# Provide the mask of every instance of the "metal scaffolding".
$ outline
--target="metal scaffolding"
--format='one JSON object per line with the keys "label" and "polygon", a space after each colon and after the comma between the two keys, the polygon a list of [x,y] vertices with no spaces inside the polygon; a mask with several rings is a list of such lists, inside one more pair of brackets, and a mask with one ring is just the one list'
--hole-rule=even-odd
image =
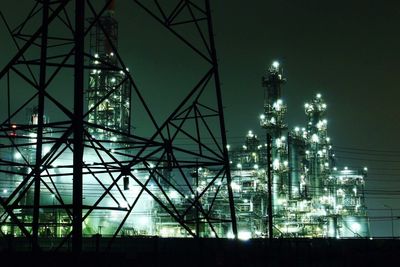
{"label": "metal scaffolding", "polygon": [[[227,233],[237,236],[237,230],[226,138],[220,83],[209,0],[174,1],[169,4],[136,0],[132,1],[207,64],[203,77],[183,95],[183,101],[173,110],[165,121],[158,122],[153,115],[151,107],[147,105],[137,84],[117,48],[118,27],[113,15],[115,1],[108,0],[102,3],[92,0],[37,0],[23,23],[13,27],[4,20],[17,49],[16,53],[0,72],[1,90],[9,96],[8,106],[9,114],[2,118],[0,140],[0,179],[3,190],[0,199],[0,233],[26,237],[34,249],[43,249],[42,237],[53,238],[53,249],[64,249],[72,238],[72,249],[77,252],[82,251],[82,237],[97,234],[111,235],[109,247],[115,238],[122,235],[186,236],[191,237],[211,236],[218,237]],[[132,99],[137,100],[146,115],[140,123],[147,123],[153,130],[149,136],[139,136],[131,131],[131,115],[135,110],[131,103]],[[11,92],[17,92],[22,84],[16,80],[23,82],[28,95],[23,103],[17,102]],[[211,178],[200,183],[198,169],[213,169]],[[33,107],[35,111],[29,124],[24,118],[24,110]],[[61,95],[54,88],[59,87],[58,79],[62,79],[65,94]],[[189,28],[191,36],[198,36],[200,41],[193,41],[185,36]],[[205,94],[213,95],[216,103],[208,104]],[[65,102],[63,97],[72,98],[72,106]],[[221,205],[230,212],[221,215]],[[186,25],[185,32],[181,32],[179,25]],[[182,137],[191,148],[182,145]],[[34,24],[39,16],[42,23]],[[89,38],[90,47],[84,46]],[[88,88],[85,81],[89,77]],[[57,118],[49,121],[47,117]]]}

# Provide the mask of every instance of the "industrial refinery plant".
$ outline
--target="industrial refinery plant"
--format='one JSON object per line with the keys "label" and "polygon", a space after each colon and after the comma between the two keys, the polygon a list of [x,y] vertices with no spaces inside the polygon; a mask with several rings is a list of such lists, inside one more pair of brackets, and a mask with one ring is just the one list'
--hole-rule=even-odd
{"label": "industrial refinery plant", "polygon": [[[335,155],[328,132],[328,121],[326,115],[327,106],[321,94],[316,94],[314,98],[304,105],[306,120],[305,126],[289,128],[285,122],[287,107],[282,98],[282,86],[286,81],[281,72],[281,68],[278,62],[274,62],[263,79],[263,85],[266,91],[266,96],[263,113],[259,117],[264,134],[260,138],[250,130],[242,147],[230,147],[230,155],[233,184],[239,229],[239,237],[262,237],[268,234],[267,224],[272,221],[272,237],[317,237],[321,238],[330,237],[340,238],[369,237],[369,224],[366,212],[364,193],[365,179],[367,175],[367,168],[353,169],[336,167]],[[271,166],[270,174],[271,194],[268,194],[268,166]],[[268,215],[268,204],[272,212]],[[269,139],[270,147],[267,143]]]}
{"label": "industrial refinery plant", "polygon": [[[328,135],[327,106],[319,93],[304,106],[306,122],[304,127],[289,128],[285,122],[287,108],[282,97],[282,88],[285,81],[278,62],[274,62],[263,79],[266,96],[263,113],[259,119],[264,134],[260,137],[249,131],[242,147],[228,146],[227,141],[209,2],[205,1],[197,5],[183,1],[167,15],[158,13],[139,1],[135,1],[185,44],[198,56],[208,64],[203,77],[183,96],[182,101],[163,122],[157,121],[118,50],[118,23],[115,17],[115,1],[106,0],[104,4],[88,5],[91,16],[85,17],[84,7],[76,0],[74,13],[68,7],[73,1],[38,1],[29,17],[9,34],[16,38],[23,36],[20,50],[0,73],[1,84],[8,97],[8,110],[0,129],[0,235],[24,237],[37,247],[44,238],[57,241],[54,246],[63,247],[72,239],[73,247],[80,251],[83,237],[101,236],[110,237],[110,246],[116,237],[144,236],[237,238],[242,239],[273,237],[369,237],[369,226],[364,197],[364,187],[367,169],[337,168],[331,141]],[[203,50],[194,46],[174,27],[183,23],[192,25],[203,41]],[[34,90],[27,90],[20,94],[33,93],[23,101],[13,101],[20,84],[14,82],[18,77]],[[72,87],[73,105],[66,104],[58,89],[60,85]],[[25,28],[34,16],[43,16],[44,24],[39,24],[37,33],[26,34],[35,25]],[[147,135],[135,131],[133,125],[147,123],[152,127]],[[49,25],[57,20],[68,27],[66,31],[54,31]],[[188,20],[181,17],[180,12],[185,9],[198,11],[187,13],[194,17]],[[139,106],[143,112],[140,117],[131,118]],[[76,25],[69,25],[69,16],[76,16]],[[65,77],[74,77],[72,81],[64,82]],[[53,84],[61,74],[61,83]]]}

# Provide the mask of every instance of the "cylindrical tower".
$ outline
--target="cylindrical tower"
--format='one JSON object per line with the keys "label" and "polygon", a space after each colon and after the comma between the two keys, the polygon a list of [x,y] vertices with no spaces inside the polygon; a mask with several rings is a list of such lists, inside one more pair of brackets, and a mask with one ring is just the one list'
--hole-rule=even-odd
{"label": "cylindrical tower", "polygon": [[263,77],[262,84],[265,88],[264,113],[260,115],[260,125],[266,130],[266,134],[270,134],[272,138],[272,164],[273,169],[272,192],[272,201],[274,213],[276,214],[280,211],[287,200],[287,194],[288,176],[287,170],[288,166],[287,151],[287,145],[286,134],[283,133],[287,128],[285,121],[285,117],[287,108],[281,97],[282,93],[282,87],[286,80],[282,76],[282,69],[279,62],[274,61],[270,67],[265,77]]}
{"label": "cylindrical tower", "polygon": [[270,67],[266,75],[262,80],[262,85],[266,88],[265,92],[266,92],[264,99],[264,113],[260,117],[260,122],[262,127],[275,139],[281,137],[282,133],[287,127],[285,123],[285,117],[287,108],[282,99],[281,100],[282,87],[286,80],[282,76],[282,69],[279,62],[274,61]]}
{"label": "cylindrical tower", "polygon": [[303,195],[302,193],[301,182],[302,184],[301,178],[304,173],[304,167],[303,169],[304,164],[306,147],[306,143],[304,141],[300,128],[296,127],[292,132],[288,133],[288,159],[289,165],[288,163],[289,171],[288,169],[289,183],[289,199],[294,200],[299,199]]}
{"label": "cylindrical tower", "polygon": [[308,162],[308,169],[307,178],[309,186],[308,191],[309,196],[317,198],[321,195],[325,180],[329,176],[330,164],[330,140],[327,134],[327,121],[325,118],[325,114],[327,106],[321,95],[319,93],[309,102],[304,105],[306,115],[308,118],[307,129],[308,150],[306,151]]}
{"label": "cylindrical tower", "polygon": [[[90,129],[90,131],[102,138],[102,137],[107,131],[100,128],[103,127],[125,133],[130,133],[131,114],[131,84],[126,74],[128,70],[121,69],[116,53],[118,45],[118,23],[114,17],[115,9],[115,1],[111,1],[105,14],[99,18],[90,32],[90,50],[92,57],[91,63],[92,69],[89,75],[89,87],[87,91],[88,109],[91,111],[89,115],[89,122],[101,126],[97,128]],[[110,138],[111,136],[103,136],[104,138]]]}

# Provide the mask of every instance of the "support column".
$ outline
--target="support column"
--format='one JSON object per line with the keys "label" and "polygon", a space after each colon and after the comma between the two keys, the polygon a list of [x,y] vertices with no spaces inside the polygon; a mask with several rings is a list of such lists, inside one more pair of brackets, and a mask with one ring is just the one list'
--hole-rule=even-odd
{"label": "support column", "polygon": [[39,75],[38,102],[38,114],[37,137],[35,160],[34,189],[32,228],[32,240],[33,242],[32,247],[34,251],[38,251],[39,249],[38,239],[40,215],[39,211],[40,209],[40,200],[41,172],[41,168],[43,145],[44,111],[44,102],[46,82],[46,70],[48,38],[48,27],[49,5],[49,0],[43,0],[42,17],[42,22],[43,28],[41,38],[40,72]]}
{"label": "support column", "polygon": [[272,166],[272,138],[270,134],[267,134],[267,172],[268,192],[268,211],[267,209],[268,217],[268,235],[270,240],[274,239],[273,238],[273,207],[272,180],[273,182],[272,175],[272,170],[271,172]]}
{"label": "support column", "polygon": [[82,174],[83,160],[83,150],[84,146],[83,141],[83,125],[84,75],[84,38],[85,8],[85,1],[81,0],[75,0],[75,64],[74,73],[75,77],[74,82],[74,104],[73,139],[73,165],[74,169],[73,174],[73,200],[72,243],[72,251],[79,254],[82,250],[82,208],[83,178]]}
{"label": "support column", "polygon": [[220,125],[224,159],[225,167],[227,182],[228,195],[229,199],[230,209],[232,224],[232,231],[235,238],[238,238],[238,232],[237,227],[236,216],[233,193],[231,185],[231,174],[227,146],[226,132],[222,100],[219,72],[218,69],[218,64],[215,45],[213,28],[212,19],[211,13],[210,0],[205,0],[206,6],[208,25],[210,48],[212,60],[214,71],[214,77],[217,99]]}

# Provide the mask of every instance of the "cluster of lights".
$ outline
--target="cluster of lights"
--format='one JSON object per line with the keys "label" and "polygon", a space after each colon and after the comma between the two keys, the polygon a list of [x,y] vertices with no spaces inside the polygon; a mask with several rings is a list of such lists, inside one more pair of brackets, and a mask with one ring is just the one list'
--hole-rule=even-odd
{"label": "cluster of lights", "polygon": [[327,126],[327,121],[325,118],[324,120],[320,120],[316,125],[316,126],[319,131],[326,130]]}
{"label": "cluster of lights", "polygon": [[317,134],[313,134],[311,137],[311,141],[314,143],[319,143],[320,141],[320,139],[318,135]]}
{"label": "cluster of lights", "polygon": [[232,190],[236,191],[240,191],[241,190],[241,186],[235,182],[231,182],[230,187],[231,185]]}
{"label": "cluster of lights", "polygon": [[306,128],[295,127],[293,132],[295,136],[299,136],[300,138],[300,136],[304,139],[306,139],[308,135]]}
{"label": "cluster of lights", "polygon": [[281,119],[286,109],[286,108],[281,99],[278,99],[277,101],[272,104],[272,106],[270,105],[267,106],[267,112],[268,116],[265,115],[267,114],[260,114],[259,118],[260,118],[261,127],[262,126],[271,126],[275,125],[280,124],[282,123]]}
{"label": "cluster of lights", "polygon": [[283,101],[280,99],[278,99],[273,105],[274,110],[279,112],[280,111],[283,109]]}
{"label": "cluster of lights", "polygon": [[323,112],[325,111],[327,107],[326,103],[323,102],[321,94],[317,94],[315,99],[314,99],[312,103],[305,103],[304,106],[306,114],[310,114],[314,112]]}
{"label": "cluster of lights", "polygon": [[247,136],[249,138],[257,138],[257,136],[252,132],[254,131],[249,130]]}
{"label": "cluster of lights", "polygon": [[276,142],[276,147],[279,148],[284,147],[284,144],[286,140],[286,137],[285,136],[281,136],[281,137],[276,139],[275,144]]}
{"label": "cluster of lights", "polygon": [[[320,111],[326,109],[326,104],[322,102],[320,93],[316,95],[316,100],[311,104],[306,103],[305,108],[310,110],[310,112],[315,110]],[[283,167],[288,167],[288,160],[273,159],[273,170],[278,170]],[[277,121],[276,117],[261,114],[260,119],[266,124],[276,125]],[[176,234],[174,228],[166,228],[162,227],[160,231],[162,236],[171,236]],[[285,109],[282,99],[278,99],[272,106],[275,111],[279,112]],[[238,239],[247,240],[252,237],[252,233],[249,231],[238,231]],[[294,132],[298,135],[307,138],[307,132],[305,128],[294,127]],[[287,138],[283,136],[276,139],[275,144],[277,148],[284,147]],[[310,140],[315,143],[323,142],[324,139],[316,134],[312,134]],[[177,191],[173,190],[168,193],[171,199],[178,199],[182,196]],[[318,122],[316,126],[319,130],[326,129],[327,121],[323,120]],[[236,182],[231,182],[230,186],[235,191],[241,191],[241,184]],[[293,232],[295,231],[290,229],[296,227],[287,222],[285,226],[287,232]],[[143,225],[148,224],[150,221],[148,217],[139,218]],[[325,148],[317,152],[318,155],[322,157],[323,155],[328,153]],[[273,62],[272,66],[277,72],[279,69],[279,62]],[[257,136],[250,130],[247,135],[248,138],[257,138]],[[205,181],[201,181],[201,186],[195,189],[200,193],[202,188],[206,183]],[[304,186],[306,180],[305,175],[301,175],[301,185]],[[278,202],[282,205],[288,204],[287,203],[286,199],[278,199]],[[258,170],[260,165],[254,163],[253,169]],[[233,233],[228,233],[227,238],[234,238]],[[239,169],[242,169],[242,164],[239,163],[235,166]],[[116,136],[109,139],[113,142],[117,141]],[[329,168],[329,163],[325,161],[324,166]],[[116,78],[111,78],[112,83],[116,83]],[[216,185],[222,185],[222,181],[217,181]],[[148,168],[154,168],[154,166],[150,163]],[[244,199],[243,202],[248,203],[249,199]],[[244,145],[242,149],[247,150],[247,146]],[[327,136],[326,140],[329,144],[330,140]],[[133,173],[136,174],[138,171],[134,169]],[[256,148],[261,149],[261,144]],[[95,58],[100,57],[96,53]],[[310,151],[306,151],[306,155],[310,153]],[[190,198],[186,194],[184,198]],[[121,70],[121,75],[125,72]],[[226,149],[230,149],[229,144]],[[190,196],[193,198],[196,196],[192,195]],[[113,56],[112,52],[109,56]],[[95,74],[97,70],[93,70]],[[277,120],[281,120],[279,116]],[[112,148],[111,152],[115,152]],[[203,169],[199,168],[199,172]],[[243,192],[245,192],[245,188],[243,188]],[[328,191],[326,187],[324,191]],[[304,201],[300,203],[308,203]],[[251,200],[249,205],[252,205]],[[254,185],[257,184],[255,180]],[[262,235],[259,233],[255,235]],[[297,190],[299,189],[295,188],[293,189]]]}
{"label": "cluster of lights", "polygon": [[281,166],[279,159],[274,159],[272,164],[273,170],[279,170],[280,168],[280,164]]}
{"label": "cluster of lights", "polygon": [[[333,148],[330,144],[330,138],[326,136],[326,131],[328,122],[325,118],[313,123],[310,118],[308,129],[297,127],[293,129],[293,136],[300,138],[308,145],[312,144],[310,150],[305,151],[307,155],[313,154],[313,157],[318,157],[319,168],[325,171],[337,170],[336,167],[332,167],[328,157],[335,155],[329,152]],[[340,197],[340,202],[344,201],[346,191],[348,197],[353,197],[357,197],[357,187],[354,187],[353,192],[349,189],[343,190],[339,185],[339,191],[331,190],[326,187],[323,188],[324,196],[320,197],[320,202],[327,207],[312,207],[311,201],[303,201],[304,210],[309,212],[299,221],[306,220],[309,222],[313,220],[312,216],[327,216],[329,209],[334,209],[336,213],[342,212],[346,212],[342,205],[336,205],[337,198],[335,193]],[[282,100],[278,99],[273,105],[269,106],[267,111],[259,116],[262,126],[276,126],[281,120],[281,114],[285,108]],[[327,107],[322,98],[321,94],[317,94],[311,102],[305,104],[306,114],[313,115],[322,116]],[[275,158],[272,163],[273,170],[281,170],[288,166],[288,161],[283,158],[278,150],[278,155],[273,154]],[[310,170],[306,168],[301,171],[300,180],[300,187],[292,189],[297,191],[305,190]],[[286,137],[275,138],[273,146],[277,149],[285,147]],[[280,225],[276,224],[278,228],[282,228],[283,232],[288,232],[284,228],[291,228],[289,216],[286,222]],[[326,176],[327,181],[331,183],[336,181],[337,178],[340,182],[340,175],[335,174],[332,176]],[[283,206],[286,211],[290,211],[291,207],[285,204],[284,198],[280,198],[277,204]],[[317,227],[314,231],[319,232],[328,233],[327,227]],[[239,191],[241,187],[233,182],[231,186]],[[318,130],[316,133],[312,130],[314,125]],[[260,167],[256,164],[252,166],[256,170]],[[236,168],[241,169],[242,165],[239,163]],[[279,64],[271,67],[279,68]],[[345,171],[350,172],[346,166]],[[298,207],[301,206],[300,200]],[[293,211],[297,210],[292,207]],[[243,146],[245,150],[248,148]],[[364,171],[368,171],[365,167]]]}

